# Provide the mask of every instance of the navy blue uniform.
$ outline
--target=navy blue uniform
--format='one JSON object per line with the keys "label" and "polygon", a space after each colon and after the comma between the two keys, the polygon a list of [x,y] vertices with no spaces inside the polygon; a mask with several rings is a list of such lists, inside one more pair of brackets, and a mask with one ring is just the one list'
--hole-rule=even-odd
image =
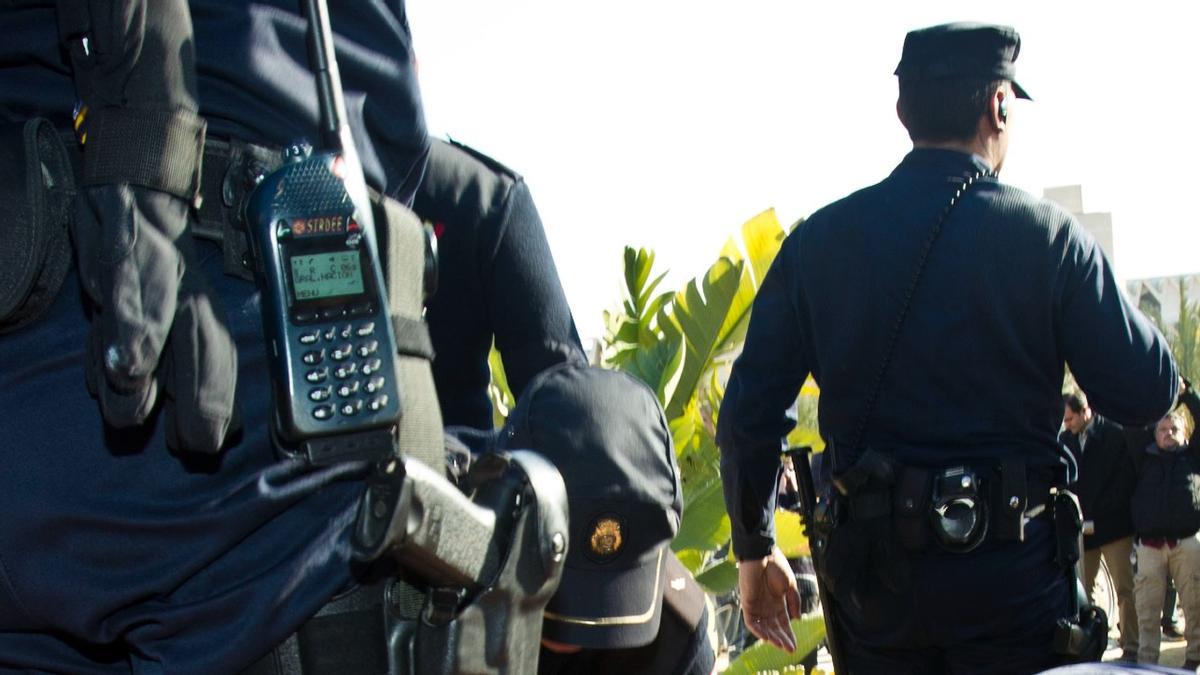
{"label": "navy blue uniform", "polygon": [[[301,139],[316,144],[318,116],[314,77],[308,67],[305,43],[305,20],[299,13],[300,2],[289,1],[191,0],[200,108],[211,136],[281,147]],[[409,204],[421,178],[429,145],[412,58],[411,42],[404,5],[400,0],[384,0],[368,3],[330,3],[330,17],[348,117],[368,182],[376,189]],[[36,116],[51,118],[60,128],[68,128],[75,95],[70,68],[60,47],[52,2],[32,3],[0,12],[0,110],[0,120],[21,120]]]}
{"label": "navy blue uniform", "polygon": [[[1166,343],[1150,323],[1126,302],[1098,245],[1065,210],[995,181],[983,180],[971,188],[951,213],[930,253],[863,442],[904,462],[926,466],[983,458],[1022,457],[1030,467],[1055,466],[1065,361],[1095,408],[1121,423],[1140,424],[1159,418],[1174,401],[1178,375]],[[720,414],[718,433],[735,554],[740,558],[765,557],[774,541],[771,527],[782,438],[793,425],[785,414],[810,372],[821,389],[819,420],[822,437],[836,443],[851,443],[924,241],[964,178],[991,169],[980,158],[952,150],[916,149],[883,181],[821,209],[790,234],[756,297],[744,350],[733,368]],[[1047,654],[1052,620],[1065,614],[1065,585],[1053,563],[1050,524],[1042,519],[1029,523],[1026,543],[986,543],[970,556],[927,551],[914,567],[913,587],[920,611],[900,607],[894,624],[851,632],[850,647],[934,649],[955,644],[969,671],[1009,647],[1019,660],[1021,647]],[[885,663],[850,660],[866,672]]]}
{"label": "navy blue uniform", "polygon": [[[363,466],[350,465],[314,470],[277,458],[266,430],[271,408],[258,293],[253,284],[222,273],[222,251],[208,242],[197,242],[199,266],[225,309],[238,352],[237,405],[245,425],[219,457],[176,456],[167,449],[161,415],[136,430],[107,429],[84,384],[84,347],[89,327],[75,274],[71,274],[46,319],[0,340],[0,424],[5,466],[0,478],[0,672],[139,673],[225,673],[244,668],[290,633],[351,581],[348,533],[362,489]],[[232,136],[261,145],[316,137],[315,87],[306,65],[303,21],[294,2],[192,2],[202,114],[208,119],[210,136]],[[423,170],[428,142],[421,112],[402,2],[332,3],[332,23],[350,119],[370,183],[402,201],[410,201]],[[62,57],[52,7],[31,3],[0,13],[0,121],[47,116],[66,129],[74,98],[71,73]]]}
{"label": "navy blue uniform", "polygon": [[445,424],[492,429],[491,404],[487,394],[490,372],[487,359],[493,338],[502,358],[507,380],[514,396],[519,396],[532,377],[548,367],[571,360],[585,361],[576,328],[557,274],[545,233],[527,185],[518,174],[473,150],[451,142],[435,141],[430,151],[428,168],[413,205],[420,218],[433,224],[437,236],[440,273],[438,291],[429,302],[426,316],[436,353],[433,371]]}

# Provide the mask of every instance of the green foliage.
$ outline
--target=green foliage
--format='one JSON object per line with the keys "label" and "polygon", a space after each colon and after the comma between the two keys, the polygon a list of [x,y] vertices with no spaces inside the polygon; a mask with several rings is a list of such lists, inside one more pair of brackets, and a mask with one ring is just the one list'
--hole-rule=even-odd
{"label": "green foliage", "polygon": [[1140,302],[1140,308],[1155,324],[1166,338],[1182,375],[1190,381],[1195,381],[1200,374],[1200,302],[1192,301],[1188,296],[1185,277],[1177,279],[1179,299],[1178,319],[1173,326],[1167,326],[1156,306],[1144,302]]}
{"label": "green foliage", "polygon": [[825,624],[820,614],[802,616],[790,622],[796,637],[796,651],[790,654],[767,643],[759,642],[747,649],[723,672],[727,675],[751,675],[764,672],[787,672],[787,668],[796,664],[806,655],[818,646],[825,637]]}
{"label": "green foliage", "polygon": [[[738,236],[729,238],[708,270],[676,291],[660,291],[665,274],[654,271],[655,254],[645,249],[624,249],[624,289],[619,309],[606,312],[602,365],[635,375],[653,389],[666,411],[680,471],[684,500],[683,518],[671,549],[708,592],[717,595],[729,592],[737,585],[737,570],[729,555],[730,521],[724,502],[715,432],[728,372],[745,339],[753,300],[786,235],[773,210],[767,210],[744,223]],[[795,622],[801,650],[781,660],[779,654],[760,647],[748,650],[738,664],[794,664],[824,637],[820,616]],[[824,449],[816,428],[817,387],[807,383],[796,406],[799,424],[788,441]],[[781,512],[777,517],[777,542],[787,554],[798,554],[808,550],[798,516]],[[497,410],[511,408],[511,393],[505,398],[506,387],[497,385],[493,397]],[[498,359],[492,358],[493,373],[504,379]]]}
{"label": "green foliage", "polygon": [[1200,373],[1200,303],[1189,301],[1184,277],[1177,280],[1179,287],[1179,316],[1174,330],[1167,333],[1169,342],[1181,372],[1185,378],[1193,382]]}
{"label": "green foliage", "polygon": [[488,394],[492,404],[494,428],[502,427],[509,413],[515,404],[515,398],[508,384],[500,355],[493,342],[490,350],[488,360],[491,374],[491,378],[488,388]]}

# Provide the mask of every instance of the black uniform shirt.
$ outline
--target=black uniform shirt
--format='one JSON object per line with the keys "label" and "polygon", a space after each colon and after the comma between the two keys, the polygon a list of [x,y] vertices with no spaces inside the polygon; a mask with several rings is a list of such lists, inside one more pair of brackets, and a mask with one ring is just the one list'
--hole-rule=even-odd
{"label": "black uniform shirt", "polygon": [[512,393],[517,397],[532,377],[549,366],[584,357],[578,334],[555,268],[544,230],[528,189],[521,177],[493,160],[461,145],[436,140],[431,147],[427,171],[413,206],[420,218],[433,224],[438,241],[439,277],[438,291],[429,302],[426,316],[435,350],[433,371],[445,424],[491,429],[492,413],[487,388],[490,378],[488,355],[494,337]]}
{"label": "black uniform shirt", "polygon": [[[191,0],[200,108],[211,136],[230,137],[264,145],[283,146],[302,139],[316,146],[318,115],[314,78],[307,63],[304,22],[298,1],[289,0]],[[330,2],[330,17],[348,117],[369,184],[408,204],[421,177],[428,141],[413,64],[410,35],[403,3],[398,0],[381,0],[377,2]],[[0,14],[0,120],[20,120],[35,116],[49,117],[61,128],[67,128],[74,103],[74,81],[59,45],[53,2],[32,2]]]}
{"label": "black uniform shirt", "polygon": [[[934,465],[957,459],[1009,456],[1024,458],[1032,466],[1055,463],[1065,360],[1094,407],[1121,423],[1140,424],[1160,417],[1174,401],[1178,375],[1166,343],[1149,322],[1126,301],[1099,246],[1064,209],[991,179],[974,185],[951,214],[931,252],[862,443],[890,451],[902,461]],[[741,558],[764,557],[773,543],[771,519],[782,438],[792,425],[785,414],[810,372],[821,389],[819,427],[826,441],[851,442],[921,250],[937,218],[965,177],[990,169],[980,158],[952,150],[916,149],[885,180],[821,209],[788,237],[756,297],[744,349],[733,369],[720,413],[718,433],[726,500],[732,520],[734,552]]]}

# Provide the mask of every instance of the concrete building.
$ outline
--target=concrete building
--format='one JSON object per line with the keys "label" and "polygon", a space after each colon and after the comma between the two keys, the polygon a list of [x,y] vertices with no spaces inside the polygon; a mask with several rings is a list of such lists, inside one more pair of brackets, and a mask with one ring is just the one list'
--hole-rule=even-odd
{"label": "concrete building", "polygon": [[1077,185],[1046,188],[1043,194],[1044,198],[1057,203],[1074,215],[1081,224],[1098,242],[1115,269],[1119,269],[1114,247],[1112,217],[1111,213],[1103,212],[1087,213],[1083,209],[1082,187]]}

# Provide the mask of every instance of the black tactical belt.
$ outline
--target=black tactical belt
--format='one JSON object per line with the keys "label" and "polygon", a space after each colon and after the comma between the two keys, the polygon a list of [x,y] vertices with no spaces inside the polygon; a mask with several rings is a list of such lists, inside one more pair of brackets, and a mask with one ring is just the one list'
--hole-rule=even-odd
{"label": "black tactical belt", "polygon": [[381,674],[389,672],[384,601],[387,582],[359,587],[330,601],[294,633],[239,675],[312,675]]}
{"label": "black tactical belt", "polygon": [[280,150],[238,141],[209,138],[205,141],[202,169],[201,193],[202,198],[199,210],[199,222],[193,230],[193,236],[215,242],[222,247],[225,273],[249,281],[254,279],[249,263],[249,251],[243,216],[243,202],[260,178],[279,166],[282,162]]}

